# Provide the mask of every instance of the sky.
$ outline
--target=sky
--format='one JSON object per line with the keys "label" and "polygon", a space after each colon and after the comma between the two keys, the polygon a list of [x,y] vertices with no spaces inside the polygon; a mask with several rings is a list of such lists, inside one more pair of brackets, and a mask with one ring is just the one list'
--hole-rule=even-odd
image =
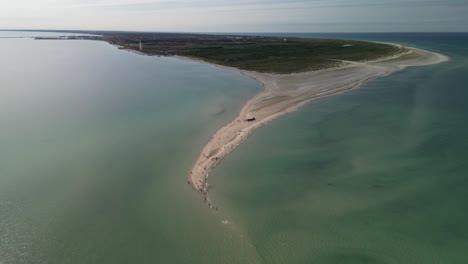
{"label": "sky", "polygon": [[49,29],[157,31],[184,32],[433,32],[468,31],[468,0],[219,0],[215,1],[203,0],[0,0],[0,29]]}

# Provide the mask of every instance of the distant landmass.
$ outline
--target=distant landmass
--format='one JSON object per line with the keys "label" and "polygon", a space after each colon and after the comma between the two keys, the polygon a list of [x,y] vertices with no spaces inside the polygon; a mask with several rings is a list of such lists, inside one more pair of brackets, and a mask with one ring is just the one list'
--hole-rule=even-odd
{"label": "distant landmass", "polygon": [[76,32],[72,35],[53,37],[38,37],[37,40],[46,39],[69,40],[79,39],[100,40],[105,41],[121,49],[125,49],[142,55],[169,56],[205,62],[237,70],[261,83],[265,89],[248,101],[239,114],[237,118],[224,126],[213,135],[202,151],[190,172],[188,183],[204,196],[204,199],[210,207],[216,208],[208,197],[208,174],[220,161],[246,139],[253,131],[280,116],[296,110],[307,102],[319,98],[339,94],[359,87],[365,82],[394,72],[409,66],[421,66],[434,64],[449,60],[447,56],[427,51],[394,44],[351,40],[271,37],[260,36],[200,34],[119,32]]}

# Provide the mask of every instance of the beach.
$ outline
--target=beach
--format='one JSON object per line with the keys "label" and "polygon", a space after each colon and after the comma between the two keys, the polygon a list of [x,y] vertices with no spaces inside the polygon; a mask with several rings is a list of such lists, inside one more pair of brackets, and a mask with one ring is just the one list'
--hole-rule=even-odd
{"label": "beach", "polygon": [[407,67],[430,65],[448,61],[448,56],[420,49],[406,47],[408,51],[391,56],[369,61],[361,62],[341,61],[341,65],[338,67],[309,72],[289,74],[270,74],[234,69],[258,81],[263,86],[263,90],[247,102],[236,118],[218,130],[209,140],[201,152],[191,170],[188,182],[197,191],[201,193],[209,203],[210,207],[212,206],[206,196],[208,192],[208,184],[207,180],[210,172],[216,165],[239,145],[258,128],[279,117],[291,112],[295,111],[303,105],[312,100],[328,96],[335,95],[358,88],[364,83],[370,80],[387,75]]}
{"label": "beach", "polygon": [[[340,73],[333,69],[289,75],[260,74],[165,56],[157,57],[118,49],[103,41],[79,40],[75,41],[37,40],[29,38],[0,40],[4,53],[0,111],[3,128],[0,136],[2,161],[0,209],[0,260],[5,263],[151,263],[155,261],[177,263],[466,263],[468,209],[466,205],[468,129],[467,77],[468,65],[468,34],[422,33],[384,34],[297,34],[296,37],[350,39],[399,43],[441,53],[450,57],[450,62],[396,71],[407,66],[430,64],[447,59],[436,55],[415,61],[415,54],[406,54],[378,62],[344,62]],[[199,174],[208,186],[206,196],[188,183],[190,170],[216,131],[229,132],[229,125],[247,131],[239,148],[227,149],[221,162],[209,165],[208,174]],[[280,104],[292,111],[269,123],[267,118],[281,112]],[[264,124],[261,129],[248,127]],[[387,76],[380,72],[385,65]]]}

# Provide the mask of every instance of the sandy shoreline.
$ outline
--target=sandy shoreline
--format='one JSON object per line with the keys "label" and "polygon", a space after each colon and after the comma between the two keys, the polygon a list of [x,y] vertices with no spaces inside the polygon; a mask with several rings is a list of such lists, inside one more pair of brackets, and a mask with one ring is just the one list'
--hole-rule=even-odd
{"label": "sandy shoreline", "polygon": [[[343,65],[340,67],[311,72],[288,74],[269,74],[240,70],[230,67],[226,67],[237,71],[258,81],[263,86],[263,90],[252,98],[245,104],[236,118],[221,128],[212,136],[203,149],[191,170],[188,181],[196,191],[201,192],[206,198],[208,187],[207,180],[209,173],[217,164],[240,144],[252,133],[258,128],[281,116],[294,111],[306,103],[312,100],[345,92],[357,88],[367,81],[387,75],[410,66],[422,66],[435,64],[450,60],[444,55],[414,48],[408,48],[409,52],[372,61],[360,62],[343,61]],[[193,58],[180,57],[178,58],[201,61]]]}

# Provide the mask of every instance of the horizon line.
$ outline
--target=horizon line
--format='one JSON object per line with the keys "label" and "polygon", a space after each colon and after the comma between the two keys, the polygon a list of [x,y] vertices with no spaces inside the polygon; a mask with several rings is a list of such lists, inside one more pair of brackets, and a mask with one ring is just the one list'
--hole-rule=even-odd
{"label": "horizon line", "polygon": [[11,31],[34,32],[51,32],[58,33],[56,32],[70,33],[77,32],[75,33],[84,32],[115,32],[138,33],[163,33],[186,34],[258,34],[323,34],[367,34],[390,33],[455,33],[468,33],[468,31],[352,31],[344,32],[340,31],[318,32],[308,32],[304,31],[286,32],[280,31],[276,32],[260,31],[198,31],[150,31],[128,30],[102,30],[98,29],[94,30],[64,29],[4,29],[0,28],[0,31]]}

